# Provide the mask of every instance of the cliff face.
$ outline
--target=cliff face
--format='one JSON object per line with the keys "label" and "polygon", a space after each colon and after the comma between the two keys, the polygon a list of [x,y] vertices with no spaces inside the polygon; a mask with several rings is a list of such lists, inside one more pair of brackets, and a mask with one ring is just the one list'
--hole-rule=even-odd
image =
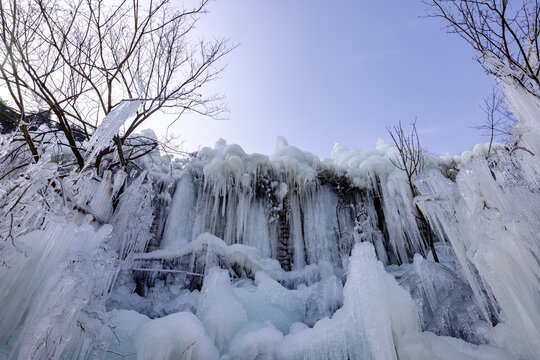
{"label": "cliff face", "polygon": [[161,248],[180,247],[195,239],[201,233],[208,232],[223,239],[227,245],[242,244],[256,247],[262,256],[277,259],[285,270],[300,269],[307,265],[327,261],[338,267],[342,267],[356,242],[369,241],[375,246],[378,257],[384,264],[410,262],[414,253],[426,253],[412,210],[412,200],[404,178],[388,161],[392,148],[381,145],[380,149],[367,156],[381,168],[374,166],[355,176],[348,173],[348,169],[331,162],[320,162],[316,157],[284,143],[271,158],[257,154],[247,155],[236,145],[219,144],[215,149],[206,149],[200,154],[201,160],[188,165],[177,183],[163,235]]}
{"label": "cliff face", "polygon": [[[424,242],[413,210],[414,204],[404,174],[393,166],[390,160],[396,149],[380,143],[375,150],[351,151],[337,145],[331,159],[321,161],[309,153],[303,152],[280,139],[276,152],[270,157],[257,154],[246,155],[239,146],[219,142],[214,149],[205,148],[179,171],[173,186],[158,185],[154,213],[161,214],[153,227],[154,239],[150,242],[149,252],[132,254],[130,268],[121,272],[108,305],[112,308],[134,309],[151,317],[163,317],[178,311],[199,312],[199,291],[211,291],[207,284],[206,276],[209,269],[217,266],[228,271],[234,288],[240,284],[259,287],[261,272],[269,276],[277,287],[290,292],[283,295],[295,310],[267,320],[286,335],[294,321],[312,326],[325,317],[329,317],[343,305],[343,285],[348,281],[349,263],[355,244],[370,243],[373,254],[411,295],[420,310],[420,326],[438,334],[459,337],[475,343],[487,342],[480,333],[498,321],[491,307],[484,314],[476,303],[474,292],[461,275],[460,265],[444,232],[433,231],[442,264],[434,263]],[[431,170],[447,181],[440,170],[448,170],[443,160],[430,159]],[[248,316],[259,319],[260,315],[248,311]],[[262,304],[258,311],[270,311]]]}

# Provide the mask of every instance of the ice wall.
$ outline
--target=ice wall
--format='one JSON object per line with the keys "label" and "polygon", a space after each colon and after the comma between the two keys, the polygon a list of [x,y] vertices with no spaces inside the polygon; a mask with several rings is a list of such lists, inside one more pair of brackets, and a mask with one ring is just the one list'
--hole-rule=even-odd
{"label": "ice wall", "polygon": [[[0,359],[26,359],[97,358],[104,351],[98,336],[108,316],[102,313],[107,295],[125,258],[134,252],[145,252],[153,221],[153,180],[143,171],[129,175],[121,171],[105,171],[101,176],[87,171],[70,173],[60,166],[55,144],[42,150],[40,161],[22,168],[20,172],[0,183],[0,208],[2,220],[0,224],[0,310]],[[3,172],[12,165],[4,161],[0,166]]]}
{"label": "ice wall", "polygon": [[[418,180],[417,185],[424,197],[417,200],[419,204],[440,233],[441,238],[446,238],[452,245],[460,262],[463,273],[474,292],[486,319],[499,318],[522,337],[521,352],[532,358],[540,358],[539,342],[540,334],[539,322],[540,318],[540,269],[538,260],[540,253],[538,238],[540,219],[540,195],[539,190],[504,182],[505,177],[499,177],[499,164],[505,165],[508,154],[500,153],[490,158],[491,164],[484,159],[478,158],[460,172],[455,183],[450,182],[434,171],[425,172]],[[514,175],[520,170],[515,168]]]}
{"label": "ice wall", "polygon": [[[112,228],[107,225],[96,232],[88,223],[80,226],[65,222],[58,218],[50,218],[44,230],[33,232],[18,239],[19,249],[14,248],[6,257],[9,261],[7,271],[3,271],[0,283],[1,292],[0,297],[0,343],[5,344],[10,340],[10,359],[25,359],[59,358],[72,338],[72,334],[77,332],[77,319],[81,310],[96,292],[101,292],[106,289],[112,276],[111,255],[99,247],[110,235]],[[11,337],[14,329],[18,329],[16,338]]]}
{"label": "ice wall", "polygon": [[538,140],[540,133],[540,101],[516,83],[509,69],[495,59],[487,59],[488,66],[496,69],[509,107],[518,120],[514,127],[512,139],[505,147],[501,147],[489,157],[477,157],[461,169],[454,182],[444,178],[439,171],[430,170],[420,175],[415,184],[423,196],[415,199],[435,227],[441,239],[447,239],[453,247],[462,269],[462,273],[470,285],[485,318],[503,321],[494,331],[495,341],[505,345],[524,358],[540,358],[540,245],[539,236],[540,230],[540,159],[540,144]]}

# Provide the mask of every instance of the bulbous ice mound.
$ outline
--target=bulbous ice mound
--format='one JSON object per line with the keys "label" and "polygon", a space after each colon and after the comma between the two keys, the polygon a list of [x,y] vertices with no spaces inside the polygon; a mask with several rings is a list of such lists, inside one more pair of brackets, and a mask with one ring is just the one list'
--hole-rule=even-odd
{"label": "bulbous ice mound", "polygon": [[181,312],[166,316],[162,318],[151,320],[143,325],[136,333],[135,338],[135,349],[137,353],[137,359],[153,360],[174,359],[200,359],[215,360],[219,359],[219,353],[211,339],[207,336],[202,323],[194,314],[187,312]]}
{"label": "bulbous ice mound", "polygon": [[[316,294],[320,296],[323,282],[336,277],[326,273],[332,268],[321,269],[321,280],[307,287],[300,284],[294,289],[286,289],[262,270],[258,271],[254,281],[230,278],[229,271],[215,267],[209,269],[205,276],[196,311],[197,316],[185,312],[175,313],[155,320],[139,319],[140,315],[116,311],[115,318],[131,324],[131,330],[119,327],[118,345],[117,350],[123,349],[123,353],[136,350],[138,359],[244,359],[419,359],[507,359],[509,355],[499,348],[486,345],[473,345],[454,338],[433,335],[428,332],[421,333],[417,307],[408,292],[402,288],[377,259],[373,245],[369,243],[359,243],[354,247],[349,262],[349,269],[344,287],[333,288],[342,296],[339,307],[327,317],[321,318],[311,328],[303,323],[311,302],[306,300]],[[128,333],[135,334],[129,338]]]}

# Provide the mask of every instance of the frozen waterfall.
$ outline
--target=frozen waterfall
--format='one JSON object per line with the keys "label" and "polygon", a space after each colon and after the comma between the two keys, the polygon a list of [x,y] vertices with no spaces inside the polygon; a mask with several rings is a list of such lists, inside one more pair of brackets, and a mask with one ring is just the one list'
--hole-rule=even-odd
{"label": "frozen waterfall", "polygon": [[[330,158],[322,160],[289,144],[281,137],[272,156],[245,153],[240,146],[220,141],[212,148],[205,148],[187,159],[172,159],[155,151],[144,157],[132,172],[117,171],[73,176],[60,173],[51,157],[29,167],[28,174],[0,184],[1,206],[19,210],[0,225],[5,241],[0,244],[0,359],[247,359],[540,359],[540,128],[537,115],[540,109],[538,100],[506,84],[507,98],[519,119],[513,143],[494,145],[490,156],[482,143],[460,156],[428,157],[426,170],[417,177],[414,184],[420,195],[413,198],[404,174],[391,163],[397,149],[380,141],[374,149],[351,150],[336,144]],[[430,248],[424,241],[426,231],[432,231],[439,262],[434,262]],[[417,206],[426,217],[431,229],[422,228],[414,214]],[[63,203],[62,212],[51,213],[50,205]]]}

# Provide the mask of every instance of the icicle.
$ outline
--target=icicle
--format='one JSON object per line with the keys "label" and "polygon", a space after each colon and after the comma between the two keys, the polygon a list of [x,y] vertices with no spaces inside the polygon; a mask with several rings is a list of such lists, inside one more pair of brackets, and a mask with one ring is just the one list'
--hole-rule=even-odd
{"label": "icicle", "polygon": [[109,145],[115,135],[126,121],[135,116],[142,103],[142,100],[126,100],[117,105],[104,119],[92,135],[87,146],[85,169],[92,162],[98,153]]}

